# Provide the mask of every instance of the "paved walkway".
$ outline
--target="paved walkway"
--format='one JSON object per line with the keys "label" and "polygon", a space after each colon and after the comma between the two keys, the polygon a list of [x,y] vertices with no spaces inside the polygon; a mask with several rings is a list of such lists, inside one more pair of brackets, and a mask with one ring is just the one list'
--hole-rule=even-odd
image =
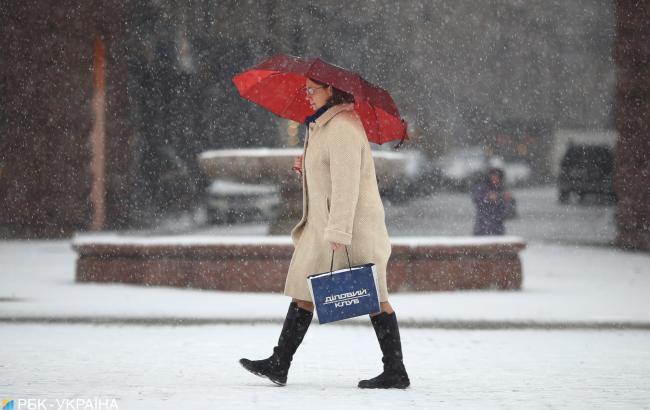
{"label": "paved walkway", "polygon": [[650,409],[650,332],[642,331],[433,330],[429,329],[402,329],[405,361],[413,386],[405,391],[361,391],[355,387],[359,379],[374,376],[381,370],[380,353],[371,327],[312,326],[296,356],[286,387],[277,387],[242,370],[236,361],[241,357],[262,358],[269,355],[280,330],[279,325],[216,325],[185,327],[156,326],[22,325],[0,324],[4,337],[0,357],[0,390],[5,398],[41,398],[52,402],[69,398],[89,399],[95,397],[115,400],[120,409],[305,409],[430,409]]}

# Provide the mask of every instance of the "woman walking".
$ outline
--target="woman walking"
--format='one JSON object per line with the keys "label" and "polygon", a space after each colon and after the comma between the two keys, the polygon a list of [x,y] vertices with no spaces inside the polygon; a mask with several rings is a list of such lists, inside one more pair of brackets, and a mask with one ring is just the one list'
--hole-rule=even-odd
{"label": "woman walking", "polygon": [[290,234],[295,247],[286,280],[284,293],[292,299],[278,342],[269,358],[262,360],[241,359],[240,363],[247,370],[259,376],[266,377],[276,384],[285,385],[291,362],[311,323],[314,308],[306,276],[327,270],[334,250],[334,270],[348,266],[345,251],[346,246],[352,266],[371,262],[376,265],[381,312],[370,316],[383,356],[383,371],[379,376],[359,382],[358,388],[407,388],[410,382],[403,363],[400,335],[396,315],[388,300],[386,281],[386,268],[391,249],[385,222],[384,211],[378,189],[371,149],[362,124],[354,110],[354,97],[330,85],[307,78],[305,86],[306,97],[315,113],[304,120],[308,130],[304,145],[303,156],[296,159],[296,166],[302,174],[303,192],[303,216]]}

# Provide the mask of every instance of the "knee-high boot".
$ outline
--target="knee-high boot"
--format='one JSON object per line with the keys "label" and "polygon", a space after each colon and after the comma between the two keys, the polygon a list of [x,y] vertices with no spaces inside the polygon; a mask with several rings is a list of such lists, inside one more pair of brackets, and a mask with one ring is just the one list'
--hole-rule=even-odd
{"label": "knee-high boot", "polygon": [[253,361],[243,358],[239,362],[245,369],[256,375],[270,379],[274,383],[281,385],[285,385],[287,380],[288,371],[292,360],[295,353],[302,341],[312,321],[313,313],[301,308],[294,302],[292,302],[287,313],[277,346],[274,347],[273,353],[268,359]]}
{"label": "knee-high boot", "polygon": [[410,384],[409,378],[404,366],[399,329],[395,313],[390,314],[383,312],[380,314],[370,318],[373,326],[383,355],[382,359],[384,370],[380,375],[372,379],[359,381],[358,388],[398,388],[402,389],[407,388]]}

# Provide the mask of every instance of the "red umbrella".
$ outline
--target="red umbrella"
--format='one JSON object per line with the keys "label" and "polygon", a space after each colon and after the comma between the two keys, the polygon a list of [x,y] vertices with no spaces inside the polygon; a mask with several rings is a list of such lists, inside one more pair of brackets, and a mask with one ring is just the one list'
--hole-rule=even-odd
{"label": "red umbrella", "polygon": [[317,58],[311,59],[281,55],[276,55],[231,78],[241,96],[263,107],[281,117],[302,123],[306,117],[314,113],[305,97],[304,86],[307,77],[333,86],[354,96],[354,108],[360,118],[369,141],[379,144],[398,139],[402,141],[407,137],[406,124],[400,117],[397,107],[388,92],[364,80],[359,74],[325,62]]}

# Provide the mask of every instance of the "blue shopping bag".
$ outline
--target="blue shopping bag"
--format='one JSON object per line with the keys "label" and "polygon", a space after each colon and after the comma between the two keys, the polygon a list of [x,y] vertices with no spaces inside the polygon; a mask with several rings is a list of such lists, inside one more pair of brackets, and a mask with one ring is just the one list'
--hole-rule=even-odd
{"label": "blue shopping bag", "polygon": [[309,287],[318,318],[320,324],[332,322],[363,315],[380,312],[377,278],[375,267],[373,263],[356,266],[350,266],[348,254],[348,267],[333,272],[333,253],[330,271],[307,276]]}

